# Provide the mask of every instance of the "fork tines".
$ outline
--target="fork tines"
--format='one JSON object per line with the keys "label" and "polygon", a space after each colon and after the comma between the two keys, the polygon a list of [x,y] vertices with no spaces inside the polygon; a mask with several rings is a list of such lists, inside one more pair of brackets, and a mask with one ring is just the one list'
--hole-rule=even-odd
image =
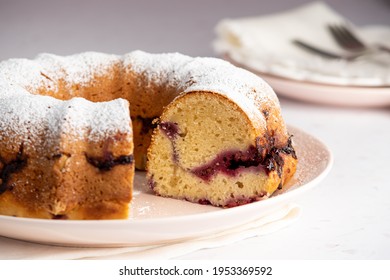
{"label": "fork tines", "polygon": [[328,25],[328,28],[335,40],[338,44],[339,46],[346,50],[355,51],[362,51],[367,48],[366,47],[363,42],[359,39],[357,37],[350,29],[344,25],[340,24],[335,24],[331,25]]}

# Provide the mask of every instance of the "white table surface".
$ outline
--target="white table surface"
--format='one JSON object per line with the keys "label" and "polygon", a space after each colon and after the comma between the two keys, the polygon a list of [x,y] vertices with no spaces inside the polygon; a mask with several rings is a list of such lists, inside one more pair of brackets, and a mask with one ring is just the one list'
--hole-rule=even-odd
{"label": "white table surface", "polygon": [[[335,160],[334,166],[327,178],[311,191],[300,197],[295,201],[304,208],[301,218],[292,225],[272,235],[248,239],[232,245],[219,248],[198,251],[180,258],[185,259],[390,259],[390,108],[374,109],[363,109],[340,108],[302,103],[281,98],[282,111],[287,122],[323,140],[333,152]],[[310,1],[298,0],[285,1],[281,0],[199,1],[113,1],[8,1],[0,0],[0,60],[16,57],[31,58],[42,51],[63,55],[92,50],[120,54],[136,49],[152,52],[180,52],[194,56],[215,56],[211,45],[214,35],[213,28],[220,19],[228,17],[238,17],[258,15],[281,11]],[[375,24],[390,25],[390,2],[386,0],[347,0],[343,1],[329,0],[330,5],[358,25]]]}

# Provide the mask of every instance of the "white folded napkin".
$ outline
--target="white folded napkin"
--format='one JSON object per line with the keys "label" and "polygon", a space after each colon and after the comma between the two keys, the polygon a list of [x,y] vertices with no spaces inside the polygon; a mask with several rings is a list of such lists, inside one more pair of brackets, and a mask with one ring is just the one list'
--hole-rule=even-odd
{"label": "white folded napkin", "polygon": [[[292,10],[276,14],[247,18],[225,19],[218,23],[216,30],[217,37],[214,43],[214,47],[217,53],[253,70],[260,72],[298,80],[344,85],[390,86],[390,53],[378,52],[367,57],[352,61],[326,59],[302,49],[292,44],[292,40],[298,39],[314,46],[339,54],[346,53],[337,44],[331,36],[326,26],[330,24],[341,23],[348,23],[360,37],[368,43],[379,42],[384,45],[390,46],[390,27],[380,27],[358,28],[322,2],[313,2]],[[387,62],[387,67],[377,61]]]}
{"label": "white folded napkin", "polygon": [[84,248],[53,246],[38,244],[0,237],[0,259],[10,259],[14,260],[21,259],[59,259],[63,260],[68,259],[163,259],[169,259],[181,256],[201,249],[212,248],[223,246],[252,237],[273,233],[289,225],[299,218],[301,210],[300,207],[294,204],[290,204],[283,207],[269,215],[263,217],[250,223],[239,226],[226,231],[220,232],[207,237],[189,240],[184,242],[153,246],[135,247],[109,248]]}

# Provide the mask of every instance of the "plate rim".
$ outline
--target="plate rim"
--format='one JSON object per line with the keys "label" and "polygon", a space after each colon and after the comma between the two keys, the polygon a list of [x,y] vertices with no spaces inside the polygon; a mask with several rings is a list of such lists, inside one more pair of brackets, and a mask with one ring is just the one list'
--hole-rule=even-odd
{"label": "plate rim", "polygon": [[[277,95],[292,98],[298,100],[320,104],[353,107],[386,107],[390,106],[390,86],[381,87],[363,86],[333,85],[334,84],[317,83],[309,81],[291,79],[279,76],[263,73],[253,72],[256,74],[268,83],[273,88]],[[311,91],[310,94],[302,93],[302,91]],[[288,87],[288,91],[284,89]]]}

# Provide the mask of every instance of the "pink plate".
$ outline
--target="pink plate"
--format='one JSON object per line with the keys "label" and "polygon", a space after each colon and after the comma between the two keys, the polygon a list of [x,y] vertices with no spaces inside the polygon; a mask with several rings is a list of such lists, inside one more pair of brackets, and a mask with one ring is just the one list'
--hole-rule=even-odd
{"label": "pink plate", "polygon": [[142,171],[136,173],[134,200],[131,206],[131,217],[126,220],[89,220],[85,221],[65,220],[51,220],[0,216],[0,235],[11,238],[34,242],[69,246],[102,247],[134,246],[164,244],[205,236],[233,228],[260,218],[293,202],[298,195],[302,195],[316,185],[328,174],[333,162],[332,154],[323,142],[296,128],[289,127],[290,133],[294,135],[294,143],[299,160],[296,173],[286,188],[269,199],[233,208],[225,209],[155,196],[147,188],[145,182],[145,175]]}

